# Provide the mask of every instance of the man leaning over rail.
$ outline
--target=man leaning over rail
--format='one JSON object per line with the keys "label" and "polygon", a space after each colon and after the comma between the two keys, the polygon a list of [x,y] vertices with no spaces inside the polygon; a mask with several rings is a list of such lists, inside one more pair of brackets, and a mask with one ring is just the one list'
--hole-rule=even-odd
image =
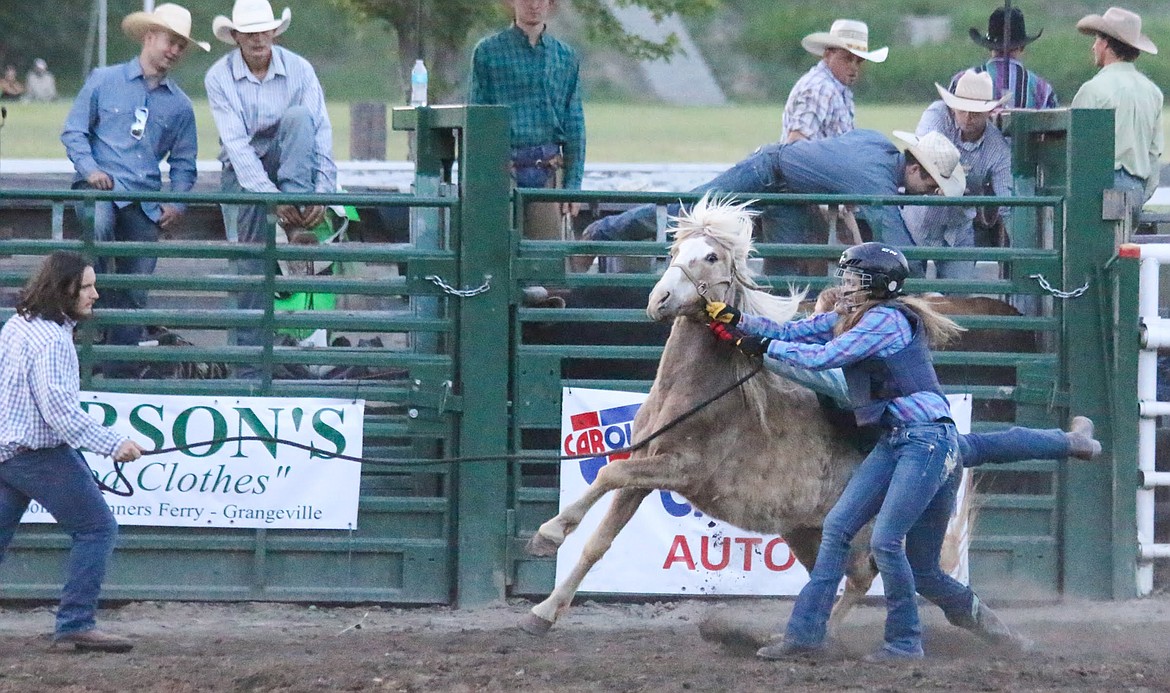
{"label": "man leaning over rail", "polygon": [[[61,139],[77,174],[73,187],[138,192],[161,191],[160,161],[168,159],[171,191],[188,192],[196,181],[197,136],[192,102],[168,75],[193,43],[207,52],[210,45],[191,39],[191,14],[181,6],[166,2],[151,12],[135,12],[125,17],[121,25],[126,35],[142,43],[140,54],[128,62],[94,71],[78,94],[66,120]],[[184,211],[185,205],[115,201],[94,202],[93,232],[95,241],[156,242],[161,228],[170,228]],[[96,269],[98,273],[153,274],[157,258],[132,256],[98,259]],[[144,289],[109,290],[100,308],[146,308],[147,293]],[[116,326],[107,329],[106,344],[134,345],[142,341],[144,328],[140,325]],[[105,365],[105,375],[130,376],[131,365]]]}
{"label": "man leaning over rail", "polygon": [[0,329],[0,467],[0,560],[32,499],[40,503],[71,536],[72,542],[53,638],[56,643],[90,651],[127,652],[134,646],[129,639],[97,629],[95,617],[100,589],[119,529],[99,489],[92,473],[77,448],[84,447],[122,462],[137,460],[145,451],[135,442],[101,425],[79,406],[79,369],[72,331],[78,322],[89,318],[98,295],[93,266],[76,252],[58,251],[50,255],[22,290],[14,315]]}

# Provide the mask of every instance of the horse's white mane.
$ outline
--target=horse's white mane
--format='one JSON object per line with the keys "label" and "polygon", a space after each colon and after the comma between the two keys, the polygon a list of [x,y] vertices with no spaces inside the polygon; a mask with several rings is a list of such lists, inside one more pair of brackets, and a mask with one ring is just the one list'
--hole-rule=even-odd
{"label": "horse's white mane", "polygon": [[754,249],[752,240],[753,220],[759,213],[749,208],[753,201],[737,202],[731,197],[721,197],[707,193],[688,210],[684,208],[673,220],[675,224],[675,246],[691,238],[702,237],[726,249],[730,255],[733,286],[742,297],[737,307],[746,312],[781,322],[792,319],[808,291],[789,285],[789,296],[781,297],[767,293],[755,281],[755,274],[747,262]]}

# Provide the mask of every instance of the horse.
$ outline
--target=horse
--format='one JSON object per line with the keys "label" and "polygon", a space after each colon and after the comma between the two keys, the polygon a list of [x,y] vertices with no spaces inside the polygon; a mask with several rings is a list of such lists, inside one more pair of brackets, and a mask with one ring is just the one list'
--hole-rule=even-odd
{"label": "horse", "polygon": [[[602,557],[648,493],[656,489],[675,491],[706,515],[750,531],[782,535],[801,564],[811,571],[819,546],[823,521],[863,456],[851,442],[836,435],[810,390],[763,370],[735,390],[718,399],[627,457],[604,465],[584,495],[539,527],[526,546],[529,554],[552,556],[597,501],[613,490],[613,503],[567,579],[525,617],[520,628],[537,636],[546,633],[568,606],[588,571]],[[780,322],[794,318],[806,293],[792,289],[789,296],[770,295],[759,288],[747,263],[751,247],[752,215],[743,204],[705,198],[679,216],[669,266],[651,292],[646,310],[652,321],[673,321],[653,385],[632,426],[636,436],[645,438],[711,395],[733,384],[760,363],[717,341],[709,332],[703,306],[709,301],[721,301]],[[833,611],[834,626],[866,594],[877,572],[868,555],[868,529],[855,538],[846,573],[846,589]]]}

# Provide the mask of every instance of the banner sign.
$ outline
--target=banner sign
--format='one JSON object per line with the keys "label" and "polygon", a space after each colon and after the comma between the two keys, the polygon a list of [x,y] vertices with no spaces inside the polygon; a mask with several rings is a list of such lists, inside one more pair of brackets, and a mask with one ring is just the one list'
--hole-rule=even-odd
{"label": "banner sign", "polygon": [[[655,491],[648,495],[625,528],[616,536],[610,549],[585,577],[580,592],[677,595],[698,594],[743,595],[795,595],[809,578],[781,536],[751,533],[698,512],[682,497],[669,491]],[[633,418],[647,394],[564,387],[562,410],[562,453],[568,455],[597,453],[597,457],[562,462],[560,477],[560,505],[562,509],[582,496],[603,465],[621,458],[606,453],[628,446],[633,434]],[[579,559],[586,540],[592,535],[609,507],[605,498],[594,506],[557,552],[556,582],[566,578]],[[955,543],[952,551],[945,551],[944,566],[955,578],[967,582],[967,529],[953,520],[949,532]],[[971,395],[950,395],[952,415],[962,433],[970,429]],[[964,508],[970,474],[966,474],[955,506]],[[880,576],[870,594],[882,594]],[[947,557],[953,558],[953,565],[947,565]]]}
{"label": "banner sign", "polygon": [[[81,407],[97,420],[152,450],[240,436],[280,438],[308,446],[310,450],[263,442],[213,442],[183,451],[144,456],[122,467],[133,491],[131,497],[103,494],[120,525],[286,529],[356,529],[361,464],[330,458],[334,455],[362,456],[364,401],[309,398],[179,396],[81,392]],[[116,477],[111,459],[86,451],[82,453],[98,478],[108,486],[125,492],[125,484]],[[23,522],[54,522],[50,514],[34,501],[24,516]]]}

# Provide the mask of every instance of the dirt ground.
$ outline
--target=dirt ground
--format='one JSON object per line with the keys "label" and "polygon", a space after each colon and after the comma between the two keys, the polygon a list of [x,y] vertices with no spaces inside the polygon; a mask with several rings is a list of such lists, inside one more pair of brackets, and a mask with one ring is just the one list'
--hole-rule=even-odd
{"label": "dirt ground", "polygon": [[[83,654],[52,648],[44,634],[52,627],[51,607],[0,607],[0,691],[416,691],[728,691],[787,690],[1170,691],[1170,596],[1121,603],[1079,602],[999,609],[1005,620],[1038,641],[1036,650],[1025,655],[994,652],[966,633],[948,626],[934,607],[923,607],[927,628],[927,660],[903,665],[869,664],[854,659],[835,663],[767,662],[701,638],[698,625],[714,613],[723,621],[769,626],[785,622],[791,608],[790,600],[696,600],[637,603],[584,603],[576,606],[544,637],[533,637],[515,627],[531,605],[521,600],[471,611],[442,608],[331,607],[251,603],[235,604],[137,602],[102,611],[99,623],[108,630],[136,638],[138,645],[130,654]],[[883,608],[868,605],[853,613],[839,635],[850,652],[858,658],[880,644]]]}

